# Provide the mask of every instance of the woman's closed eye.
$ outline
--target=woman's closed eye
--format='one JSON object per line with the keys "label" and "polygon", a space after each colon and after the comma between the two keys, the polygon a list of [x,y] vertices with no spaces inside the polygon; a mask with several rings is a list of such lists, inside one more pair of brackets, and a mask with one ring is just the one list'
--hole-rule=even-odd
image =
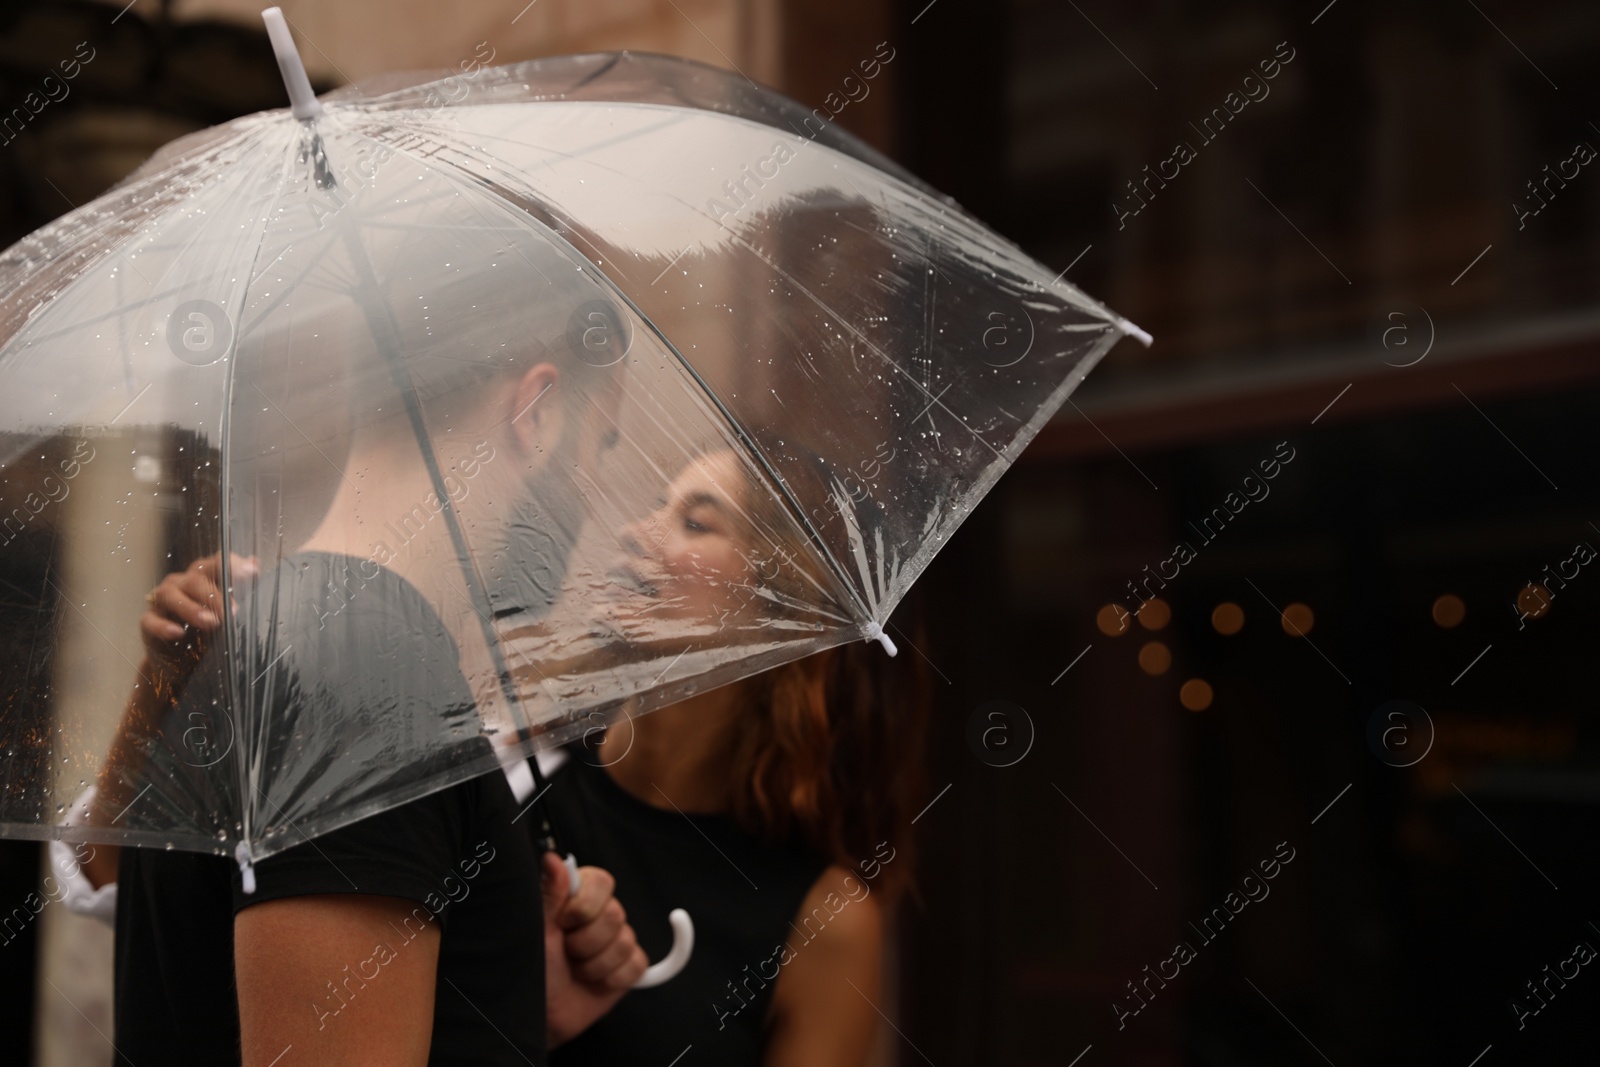
{"label": "woman's closed eye", "polygon": [[721,528],[721,520],[725,511],[723,503],[716,495],[703,491],[696,491],[684,495],[677,503],[684,529],[692,534],[699,535],[719,532]]}

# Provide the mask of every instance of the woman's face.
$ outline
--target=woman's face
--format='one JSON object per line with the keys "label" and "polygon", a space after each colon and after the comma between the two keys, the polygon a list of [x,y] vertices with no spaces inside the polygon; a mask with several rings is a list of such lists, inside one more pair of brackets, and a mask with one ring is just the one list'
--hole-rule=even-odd
{"label": "woman's face", "polygon": [[747,522],[739,516],[745,476],[733,452],[721,449],[692,459],[670,484],[652,512],[623,527],[618,533],[619,551],[607,572],[608,583],[601,595],[598,615],[625,639],[667,637],[683,627],[659,625],[670,621],[714,628],[741,620],[754,600],[755,573],[744,538]]}

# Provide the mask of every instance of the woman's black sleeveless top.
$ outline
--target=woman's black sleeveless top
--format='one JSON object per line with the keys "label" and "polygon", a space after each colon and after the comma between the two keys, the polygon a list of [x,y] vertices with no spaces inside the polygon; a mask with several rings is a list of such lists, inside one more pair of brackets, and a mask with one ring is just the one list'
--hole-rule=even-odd
{"label": "woman's black sleeveless top", "polygon": [[726,815],[683,814],[669,805],[659,808],[633,797],[599,767],[572,757],[552,775],[545,800],[562,846],[573,853],[580,865],[602,866],[616,877],[616,895],[652,963],[663,958],[671,947],[670,910],[683,906],[694,920],[696,947],[684,971],[654,989],[630,991],[613,1010],[578,1037],[550,1052],[551,1067],[633,1064],[685,1067],[752,1067],[760,1062],[765,1024],[785,941],[801,940],[790,925],[807,893],[827,864],[804,845],[772,846],[744,832]]}

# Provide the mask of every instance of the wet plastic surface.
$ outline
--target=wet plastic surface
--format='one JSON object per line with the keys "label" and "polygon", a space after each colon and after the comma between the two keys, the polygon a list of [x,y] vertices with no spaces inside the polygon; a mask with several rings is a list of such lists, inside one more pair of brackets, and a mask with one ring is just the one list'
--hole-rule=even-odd
{"label": "wet plastic surface", "polygon": [[[256,857],[496,766],[494,745],[535,749],[873,631],[990,486],[1125,329],[1117,317],[847,134],[739,77],[680,61],[624,55],[549,60],[425,81],[405,76],[337,92],[309,124],[279,112],[250,117],[171,145],[120,187],[0,256],[0,556],[7,669],[0,676],[0,834],[131,842],[230,853],[244,840]],[[163,637],[164,576],[211,562],[233,621]],[[101,796],[66,827],[67,807],[95,781]],[[422,709],[417,694],[457,690],[471,698]]]}

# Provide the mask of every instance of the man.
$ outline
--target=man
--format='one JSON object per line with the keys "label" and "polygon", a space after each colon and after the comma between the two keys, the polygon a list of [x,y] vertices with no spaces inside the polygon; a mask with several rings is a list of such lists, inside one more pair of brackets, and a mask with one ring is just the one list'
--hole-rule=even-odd
{"label": "man", "polygon": [[[610,442],[619,381],[567,341],[570,312],[606,299],[590,275],[538,236],[512,229],[485,245],[479,235],[434,230],[432,244],[361,251],[347,273],[370,276],[352,291],[374,349],[345,375],[357,421],[330,505],[300,549],[270,570],[233,558],[234,599],[220,589],[216,555],[161,583],[141,623],[148,650],[140,684],[100,778],[93,822],[147,827],[165,804],[215,813],[218,839],[240,839],[238,862],[192,852],[122,849],[118,868],[116,1034],[119,1064],[351,1064],[542,1063],[546,1042],[564,1041],[615,1003],[647,965],[601,870],[586,870],[580,892],[568,898],[566,868],[544,855],[544,923],[538,917],[540,864],[503,775],[462,776],[496,763],[483,726],[514,721],[489,621],[528,562],[529,512],[572,531],[583,521],[572,472],[593,469]],[[351,340],[349,310],[308,312],[302,305],[286,322],[299,336]],[[179,740],[195,730],[219,732],[237,722],[248,739],[213,760],[195,760]],[[257,861],[234,819],[239,812],[299,843]],[[277,337],[270,323],[240,360],[241,388]],[[570,536],[542,543],[548,569],[562,567]],[[358,818],[396,795],[419,799]],[[203,654],[173,657],[185,642]],[[91,877],[108,879],[103,857]]]}

